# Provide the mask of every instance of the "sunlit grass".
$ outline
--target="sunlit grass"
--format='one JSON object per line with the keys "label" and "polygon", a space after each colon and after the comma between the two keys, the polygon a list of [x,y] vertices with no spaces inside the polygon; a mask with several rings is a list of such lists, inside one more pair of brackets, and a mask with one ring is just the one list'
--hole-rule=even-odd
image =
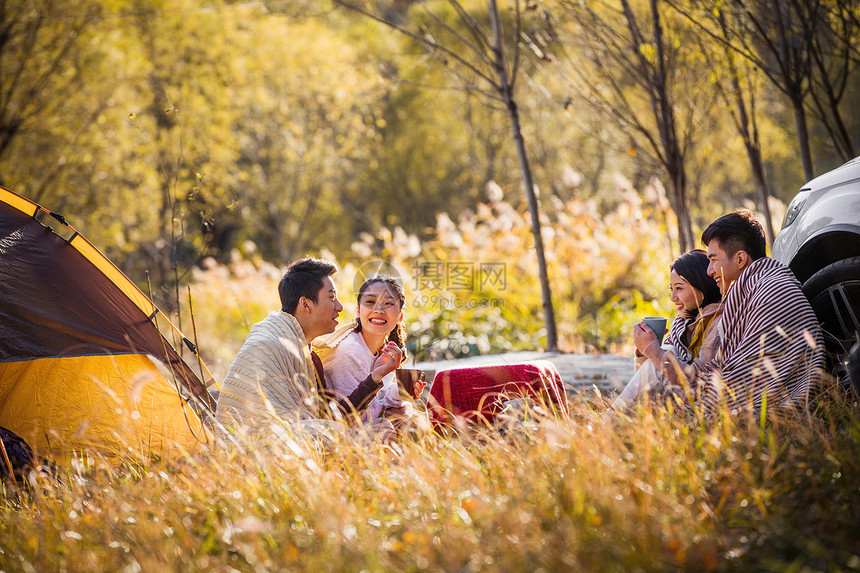
{"label": "sunlit grass", "polygon": [[490,429],[446,440],[430,433],[389,445],[345,440],[324,452],[299,442],[285,442],[271,451],[197,451],[181,460],[67,471],[62,485],[39,479],[20,489],[7,487],[0,509],[0,569],[5,571],[318,570],[555,571],[712,570],[833,570],[860,567],[856,509],[860,504],[858,446],[860,435],[856,403],[835,391],[819,398],[809,415],[783,414],[741,422],[731,419],[700,426],[692,419],[652,407],[639,408],[628,417],[603,418],[604,400],[585,394],[573,400],[571,421],[562,423],[536,415],[503,435]]}

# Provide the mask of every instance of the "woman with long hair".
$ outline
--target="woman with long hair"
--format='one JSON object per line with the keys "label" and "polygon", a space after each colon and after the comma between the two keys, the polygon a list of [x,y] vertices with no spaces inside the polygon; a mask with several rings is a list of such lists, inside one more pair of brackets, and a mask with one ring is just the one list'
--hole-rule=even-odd
{"label": "woman with long hair", "polygon": [[[354,323],[345,325],[331,334],[313,341],[314,350],[320,358],[323,366],[326,389],[337,396],[348,396],[367,375],[382,349],[391,343],[400,348],[404,361],[406,356],[405,331],[403,324],[403,312],[406,301],[404,289],[398,280],[388,275],[377,275],[367,280],[361,285],[357,298],[356,319]],[[383,386],[367,408],[367,419],[376,419],[386,410],[400,411],[409,403],[403,401],[397,388],[396,373],[392,372],[383,378]],[[423,385],[416,390],[419,394]]]}
{"label": "woman with long hair", "polygon": [[643,391],[658,387],[680,388],[685,378],[689,378],[698,366],[713,357],[719,344],[719,317],[722,311],[720,290],[714,279],[707,274],[709,262],[707,255],[703,250],[696,249],[688,252],[675,260],[670,267],[670,297],[679,312],[672,323],[666,340],[662,347],[651,329],[643,322],[634,326],[634,342],[637,352],[637,359],[642,358],[644,362],[613,404],[614,409],[624,409]]}

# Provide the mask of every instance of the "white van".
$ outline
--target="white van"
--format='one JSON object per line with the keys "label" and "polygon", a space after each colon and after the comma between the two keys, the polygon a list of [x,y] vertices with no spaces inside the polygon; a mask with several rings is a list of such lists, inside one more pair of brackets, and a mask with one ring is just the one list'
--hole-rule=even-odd
{"label": "white van", "polygon": [[[803,285],[803,289],[822,325],[827,346],[829,366],[844,380],[848,371],[849,352],[860,334],[860,156],[841,166],[812,180],[803,186],[789,205],[782,227],[773,244],[773,257],[789,266]],[[854,380],[855,386],[860,393],[860,380]],[[852,364],[855,372],[860,365]]]}

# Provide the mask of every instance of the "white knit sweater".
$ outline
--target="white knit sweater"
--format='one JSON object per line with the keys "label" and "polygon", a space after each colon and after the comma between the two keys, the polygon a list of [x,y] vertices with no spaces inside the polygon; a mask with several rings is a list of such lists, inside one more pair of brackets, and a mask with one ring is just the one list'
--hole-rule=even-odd
{"label": "white knit sweater", "polygon": [[320,429],[312,426],[331,426],[333,422],[318,419],[316,388],[310,373],[314,372],[303,330],[294,316],[282,311],[274,311],[266,318],[253,326],[245,342],[231,365],[222,385],[216,412],[216,421],[228,429],[246,429],[252,438],[266,442],[274,440],[273,424],[294,429]]}

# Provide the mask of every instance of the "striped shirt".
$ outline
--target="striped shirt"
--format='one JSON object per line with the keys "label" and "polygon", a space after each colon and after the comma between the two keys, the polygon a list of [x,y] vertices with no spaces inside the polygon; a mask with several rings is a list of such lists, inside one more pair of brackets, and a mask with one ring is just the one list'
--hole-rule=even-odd
{"label": "striped shirt", "polygon": [[720,325],[720,345],[716,357],[703,365],[698,381],[697,401],[707,415],[713,415],[723,401],[733,413],[747,408],[760,409],[764,399],[769,406],[805,405],[811,388],[824,368],[824,347],[820,325],[796,278],[788,267],[771,258],[760,258],[749,265],[730,288],[724,300],[724,310]]}

